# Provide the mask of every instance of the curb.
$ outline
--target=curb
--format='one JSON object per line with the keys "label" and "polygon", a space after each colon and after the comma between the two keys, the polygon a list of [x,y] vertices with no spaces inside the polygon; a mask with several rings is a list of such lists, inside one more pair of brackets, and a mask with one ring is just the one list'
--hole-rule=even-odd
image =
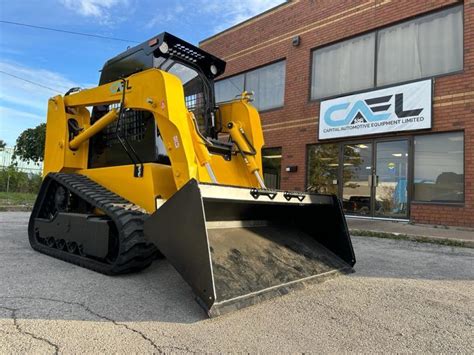
{"label": "curb", "polygon": [[350,229],[350,235],[353,236],[371,237],[391,239],[400,240],[405,240],[418,242],[423,243],[429,243],[447,246],[470,248],[474,248],[474,240],[468,240],[452,238],[448,238],[429,236],[424,236],[407,234],[399,233],[392,233],[369,230]]}
{"label": "curb", "polygon": [[32,206],[18,205],[5,205],[7,206],[0,205],[0,212],[28,212],[32,211]]}

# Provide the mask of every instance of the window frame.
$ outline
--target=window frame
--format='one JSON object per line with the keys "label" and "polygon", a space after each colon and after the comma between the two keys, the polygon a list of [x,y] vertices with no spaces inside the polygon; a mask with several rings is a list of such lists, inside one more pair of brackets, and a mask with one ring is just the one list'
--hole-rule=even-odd
{"label": "window frame", "polygon": [[[412,143],[412,148],[411,161],[410,159],[412,173],[411,176],[412,181],[411,194],[411,199],[410,203],[422,205],[443,205],[464,207],[466,202],[466,163],[465,159],[466,153],[466,138],[465,130],[455,130],[453,131],[445,131],[433,132],[422,134],[416,134],[411,137]],[[415,156],[416,152],[415,143],[415,138],[419,136],[434,136],[444,134],[449,134],[452,133],[462,133],[463,137],[463,152],[462,156],[463,170],[463,201],[427,201],[419,200],[415,199]]]}
{"label": "window frame", "polygon": [[[285,79],[283,85],[283,100],[282,105],[270,108],[264,110],[260,110],[255,106],[259,113],[263,113],[281,109],[285,106],[286,87],[286,83],[287,73],[286,74],[287,67],[286,63],[287,59],[286,57],[282,57],[272,61],[243,71],[238,72],[233,74],[219,79],[214,81],[214,87],[218,82],[240,75],[244,75],[244,90],[246,90],[246,86],[247,80],[246,74],[250,72],[255,71],[268,66],[281,62],[285,62]],[[216,99],[216,104],[219,105],[219,101],[218,103]],[[227,101],[221,101],[224,102],[229,102]]]}
{"label": "window frame", "polygon": [[278,149],[280,150],[280,156],[281,154],[280,161],[280,170],[278,176],[279,180],[278,181],[278,187],[275,189],[280,189],[281,187],[282,170],[283,164],[282,165],[283,159],[283,147],[281,146],[272,146],[266,147],[268,146],[263,146],[261,149],[261,153],[260,151],[262,162],[262,178],[264,179],[265,170],[263,166],[264,152],[265,150]]}
{"label": "window frame", "polygon": [[[245,73],[247,72],[239,72],[220,79],[214,81],[214,93],[216,93],[216,84],[219,82],[224,80],[233,78],[238,76],[243,75],[243,81],[244,91],[245,89]],[[218,106],[219,103],[223,103],[227,102],[232,101],[232,99],[219,102],[217,101],[217,97],[215,101]]]}
{"label": "window frame", "polygon": [[[462,208],[466,206],[466,138],[466,134],[464,129],[459,130],[452,130],[433,132],[421,132],[418,134],[406,134],[398,136],[382,137],[354,137],[350,140],[338,139],[332,142],[324,141],[317,141],[306,144],[305,155],[305,171],[304,188],[306,192],[308,188],[309,158],[309,151],[312,146],[330,144],[334,144],[339,145],[338,154],[339,163],[341,160],[342,149],[345,144],[358,144],[366,142],[373,143],[406,139],[408,142],[408,152],[409,156],[408,165],[408,183],[407,196],[409,205],[407,218],[411,218],[411,211],[414,205],[428,205],[454,207]],[[463,153],[462,157],[464,181],[463,188],[464,194],[463,201],[422,201],[414,199],[415,187],[414,189],[415,169],[415,137],[442,134],[447,134],[449,133],[462,133],[464,138],[463,143]],[[337,196],[339,197],[342,190],[343,182],[341,178],[343,167],[340,163],[338,174],[338,191]]]}
{"label": "window frame", "polygon": [[[430,79],[434,82],[436,78],[465,73],[465,48],[464,44],[465,34],[465,18],[464,3],[457,3],[413,16],[370,30],[359,33],[317,46],[310,49],[309,59],[310,61],[309,70],[308,103],[318,103],[322,101],[371,91],[410,83]],[[377,74],[378,66],[377,53],[379,45],[379,38],[378,33],[383,30],[393,27],[428,16],[455,8],[460,6],[462,14],[462,30],[463,28],[462,39],[463,43],[462,50],[462,69],[456,70],[450,72],[422,77],[414,79],[377,86]],[[362,36],[370,34],[374,32],[375,36],[374,64],[373,87],[366,89],[348,92],[317,98],[312,98],[311,88],[312,86],[312,75],[314,63],[313,58],[313,53],[317,50],[327,47]]]}
{"label": "window frame", "polygon": [[376,70],[372,76],[372,86],[368,88],[352,91],[347,93],[330,95],[319,98],[312,98],[312,80],[314,64],[313,58],[315,51],[325,48],[330,47],[339,43],[350,41],[359,37],[366,36],[373,33],[374,35],[374,68],[377,69],[377,55],[378,41],[377,30],[372,30],[363,32],[335,41],[316,47],[310,49],[310,58],[309,81],[309,85],[308,92],[309,102],[316,102],[323,101],[328,99],[335,98],[358,93],[368,92],[373,90],[376,88],[377,76]]}

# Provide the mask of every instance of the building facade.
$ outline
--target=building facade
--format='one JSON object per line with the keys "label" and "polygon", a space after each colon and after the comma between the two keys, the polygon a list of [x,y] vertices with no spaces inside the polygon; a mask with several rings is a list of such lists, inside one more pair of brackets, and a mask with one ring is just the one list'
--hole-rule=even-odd
{"label": "building facade", "polygon": [[474,1],[435,0],[431,1],[365,0],[292,0],[200,42],[202,48],[226,60],[226,72],[216,83],[216,96],[219,102],[231,99],[245,90],[254,92],[254,104],[260,111],[265,135],[264,164],[266,181],[270,186],[283,189],[310,190],[322,193],[335,193],[341,198],[346,214],[375,218],[409,219],[413,222],[474,227]]}

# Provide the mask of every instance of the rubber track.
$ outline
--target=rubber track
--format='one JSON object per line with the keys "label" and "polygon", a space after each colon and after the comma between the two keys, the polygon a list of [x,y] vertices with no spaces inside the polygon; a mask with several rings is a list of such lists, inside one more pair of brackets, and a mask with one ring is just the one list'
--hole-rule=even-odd
{"label": "rubber track", "polygon": [[[71,263],[108,275],[122,274],[139,271],[149,266],[156,257],[158,252],[155,246],[146,240],[143,231],[143,222],[147,214],[141,212],[139,207],[110,191],[83,175],[75,174],[49,173],[43,182],[43,186],[37,199],[30,219],[29,230],[29,237],[32,248],[40,252]],[[46,194],[49,190],[50,180],[52,180],[63,186],[76,195],[105,213],[114,223],[119,233],[119,251],[116,260],[112,263],[101,262],[97,260],[48,247],[38,242],[34,234],[34,219],[39,213],[42,204],[47,198]]]}

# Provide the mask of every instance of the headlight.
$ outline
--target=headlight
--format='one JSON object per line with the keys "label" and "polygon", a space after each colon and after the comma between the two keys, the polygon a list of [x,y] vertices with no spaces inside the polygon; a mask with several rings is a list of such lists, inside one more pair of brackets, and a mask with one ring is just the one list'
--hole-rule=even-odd
{"label": "headlight", "polygon": [[167,43],[166,42],[162,42],[160,46],[159,45],[159,50],[164,54],[168,53],[169,48]]}
{"label": "headlight", "polygon": [[216,66],[212,64],[210,67],[210,70],[213,75],[216,75],[217,74],[217,70]]}

